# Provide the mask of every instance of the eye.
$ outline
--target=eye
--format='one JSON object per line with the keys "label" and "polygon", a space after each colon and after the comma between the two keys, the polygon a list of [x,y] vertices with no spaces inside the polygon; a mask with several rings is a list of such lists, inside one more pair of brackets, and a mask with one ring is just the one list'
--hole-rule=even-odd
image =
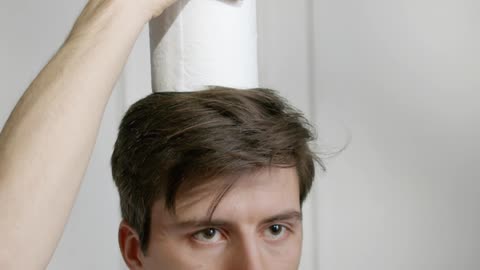
{"label": "eye", "polygon": [[200,242],[210,244],[219,242],[223,240],[223,237],[221,233],[218,229],[213,228],[209,228],[195,233],[193,236],[194,239]]}
{"label": "eye", "polygon": [[266,229],[265,232],[265,236],[270,240],[279,240],[285,237],[288,232],[286,227],[284,225],[274,224]]}

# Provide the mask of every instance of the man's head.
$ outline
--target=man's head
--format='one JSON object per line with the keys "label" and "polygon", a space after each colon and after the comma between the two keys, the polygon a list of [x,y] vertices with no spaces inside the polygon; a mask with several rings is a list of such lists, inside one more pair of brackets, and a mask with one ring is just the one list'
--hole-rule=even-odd
{"label": "man's head", "polygon": [[120,227],[119,238],[122,254],[130,269],[279,269],[292,270],[298,267],[302,240],[301,205],[310,190],[314,176],[314,161],[320,161],[307,145],[313,138],[310,127],[305,118],[271,90],[265,89],[238,90],[220,87],[203,91],[186,93],[170,92],[152,94],[136,103],[130,108],[122,121],[112,157],[112,174],[119,191],[123,221]]}

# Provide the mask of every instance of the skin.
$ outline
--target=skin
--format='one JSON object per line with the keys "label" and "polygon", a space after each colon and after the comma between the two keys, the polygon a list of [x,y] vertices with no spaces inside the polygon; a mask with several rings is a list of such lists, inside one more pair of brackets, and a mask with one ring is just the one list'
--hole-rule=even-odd
{"label": "skin", "polygon": [[188,270],[192,269],[219,270],[247,270],[260,269],[293,270],[298,269],[301,254],[302,238],[301,209],[299,194],[298,179],[295,168],[266,168],[253,173],[242,175],[238,178],[234,186],[225,194],[209,220],[209,210],[224,178],[220,178],[180,194],[177,203],[176,214],[172,215],[164,206],[163,200],[157,201],[152,208],[151,236],[146,254],[141,251],[138,235],[127,223],[122,222],[119,231],[119,241],[123,257],[129,268],[133,270]]}
{"label": "skin", "polygon": [[2,246],[0,250],[0,269],[5,270],[13,269],[38,270],[46,268],[57,245],[76,197],[94,146],[102,116],[111,93],[136,39],[144,26],[150,19],[161,13],[176,0],[90,0],[76,22],[69,36],[59,50],[33,81],[15,107],[0,134],[0,230],[2,234]]}

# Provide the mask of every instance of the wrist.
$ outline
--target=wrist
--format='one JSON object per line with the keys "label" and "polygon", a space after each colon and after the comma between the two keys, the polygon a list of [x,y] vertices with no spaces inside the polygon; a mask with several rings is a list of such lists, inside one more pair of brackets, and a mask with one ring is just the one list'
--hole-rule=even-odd
{"label": "wrist", "polygon": [[147,4],[147,1],[143,0],[109,0],[116,2],[118,12],[126,16],[127,17],[131,17],[132,20],[143,25],[149,22],[153,16],[151,9]]}
{"label": "wrist", "polygon": [[119,5],[121,5],[124,10],[130,13],[130,15],[137,17],[144,24],[148,23],[152,19],[160,15],[170,4],[165,3],[165,5],[159,7],[157,3],[151,3],[154,1],[148,0],[110,0],[113,1],[117,1]]}
{"label": "wrist", "polygon": [[[67,40],[71,39],[73,37],[90,37],[107,32],[115,32],[118,34],[125,34],[131,31],[140,32],[143,27],[149,20],[151,15],[149,14],[148,9],[139,4],[144,1],[130,0],[89,0],[85,8],[77,19]],[[118,32],[119,28],[123,31]]]}
{"label": "wrist", "polygon": [[116,14],[114,15],[121,18],[124,20],[128,20],[129,23],[136,25],[140,25],[142,26],[149,22],[153,15],[151,10],[149,6],[146,5],[148,1],[142,0],[102,0],[105,1],[111,2],[112,12]]}

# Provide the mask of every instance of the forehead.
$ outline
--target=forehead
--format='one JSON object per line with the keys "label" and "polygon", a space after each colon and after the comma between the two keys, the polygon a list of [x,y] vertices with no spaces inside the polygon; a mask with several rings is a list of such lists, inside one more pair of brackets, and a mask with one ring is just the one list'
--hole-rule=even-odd
{"label": "forehead", "polygon": [[[162,224],[166,225],[191,219],[204,219],[209,216],[212,204],[216,204],[216,208],[211,217],[236,222],[249,222],[253,223],[259,220],[272,215],[289,210],[293,210],[300,211],[299,186],[299,181],[295,167],[287,168],[270,167],[260,169],[254,172],[235,176],[224,176],[179,193],[176,205],[176,216],[171,216],[160,201],[155,203],[152,210],[152,221],[157,223],[155,220],[157,217]],[[214,201],[218,198],[219,192],[225,189],[225,183],[230,183],[234,183],[221,198],[218,202]]]}

